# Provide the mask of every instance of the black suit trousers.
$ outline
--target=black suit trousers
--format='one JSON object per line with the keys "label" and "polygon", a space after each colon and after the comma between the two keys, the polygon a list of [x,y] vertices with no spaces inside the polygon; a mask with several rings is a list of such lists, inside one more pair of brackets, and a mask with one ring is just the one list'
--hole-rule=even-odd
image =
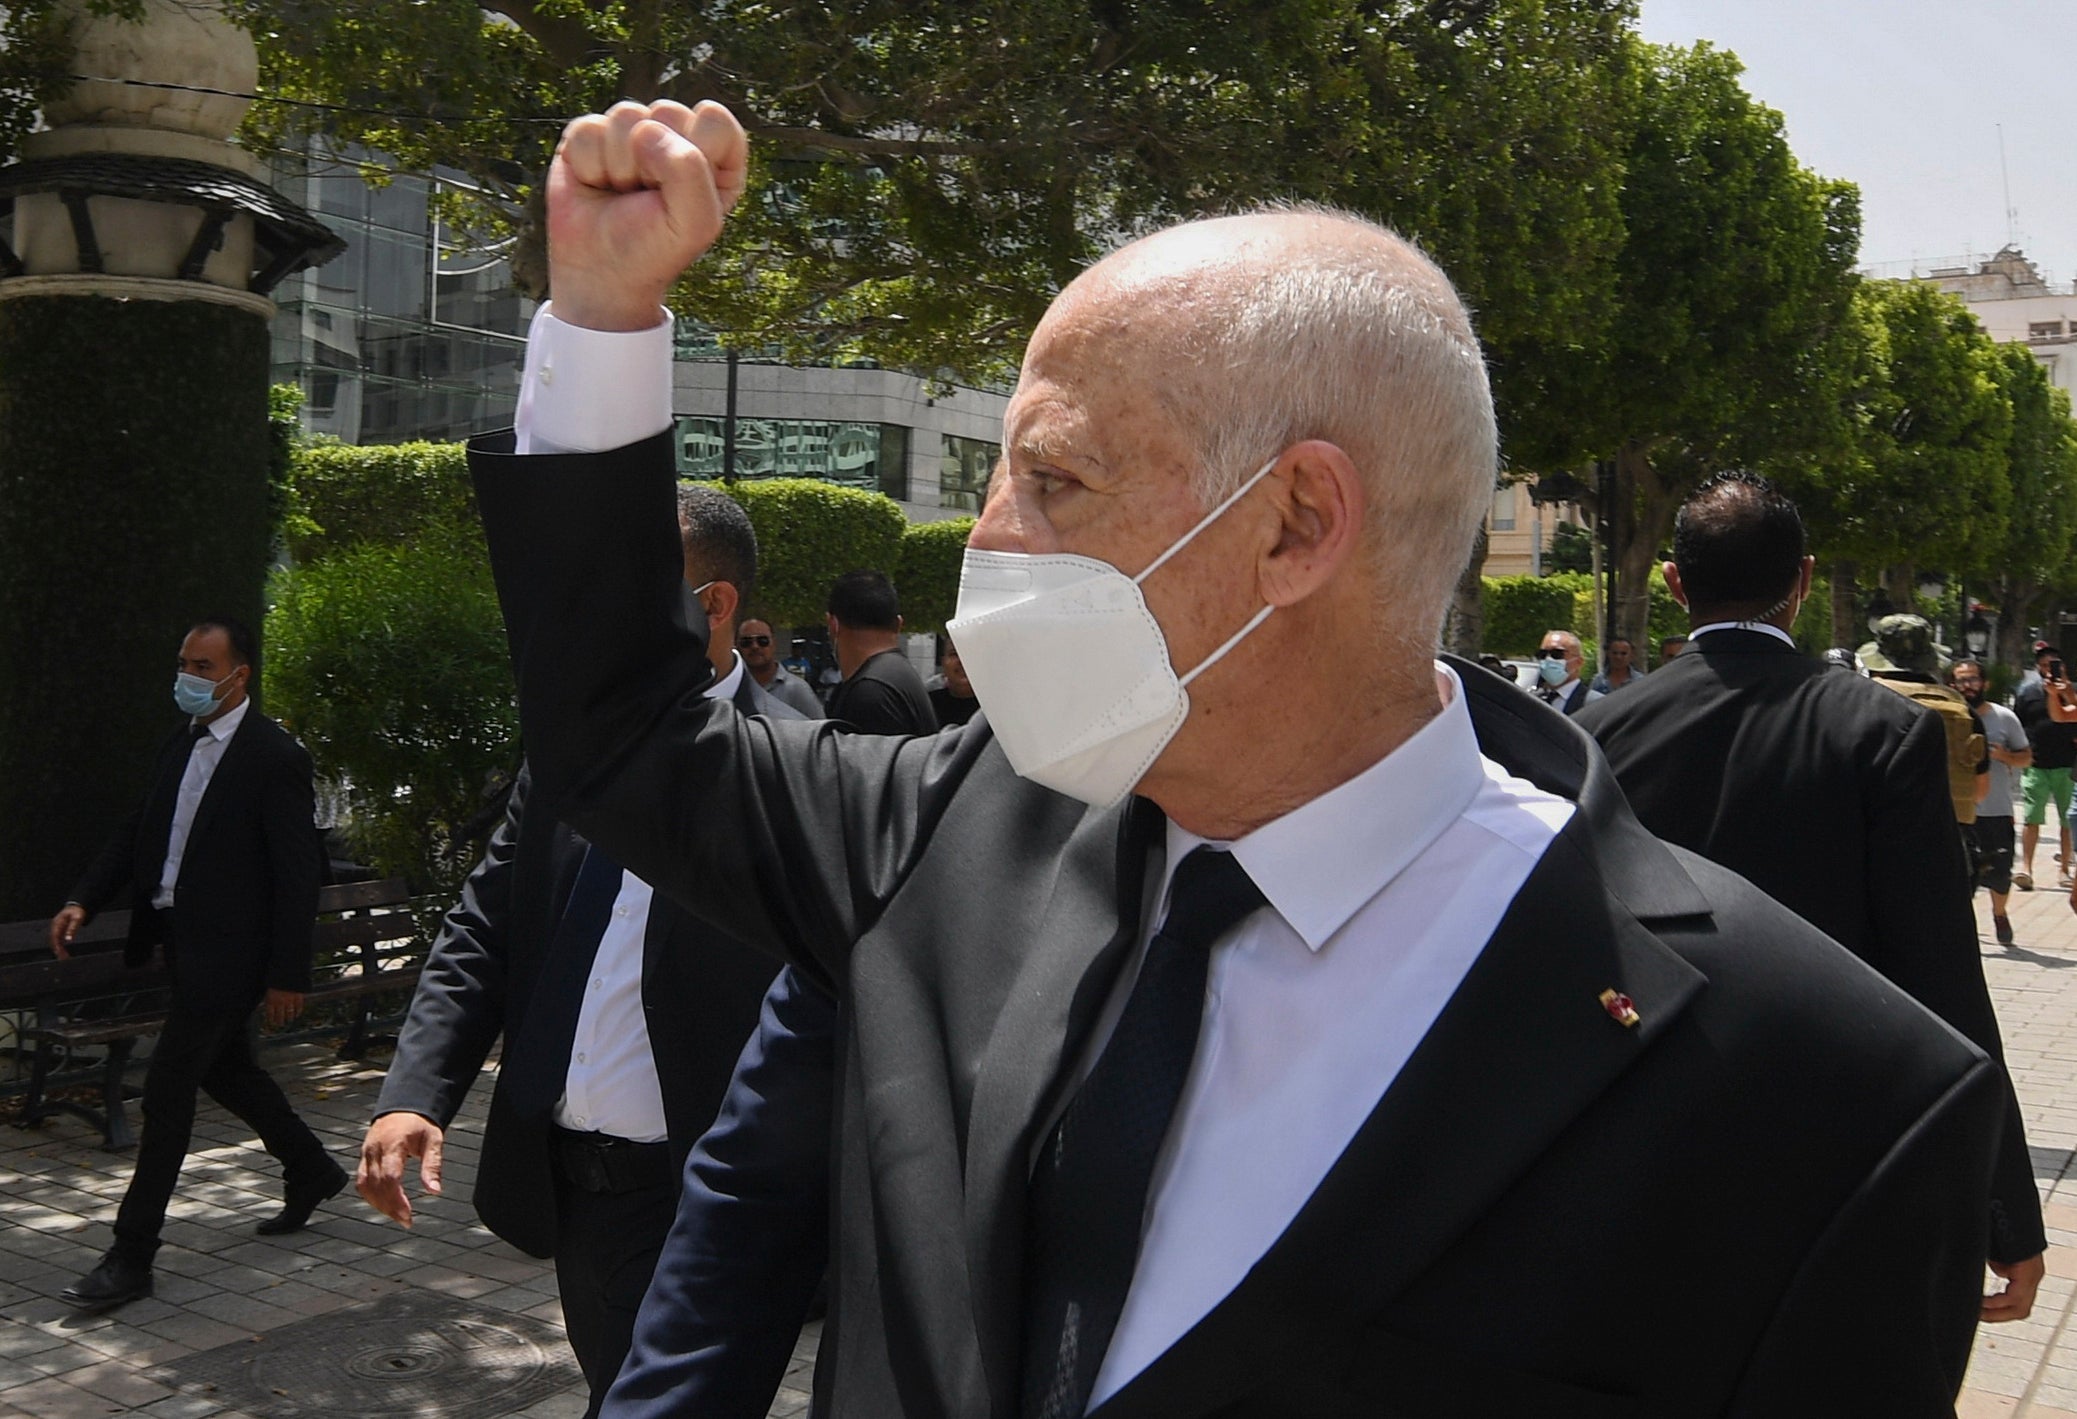
{"label": "black suit trousers", "polygon": [[554,1258],[567,1336],[591,1392],[585,1419],[594,1419],[629,1350],[635,1319],[677,1209],[678,1191],[675,1177],[658,1185],[617,1193],[593,1193],[573,1185],[557,1168],[556,1188],[559,1219]]}
{"label": "black suit trousers", "polygon": [[201,1010],[176,1006],[159,1037],[148,1066],[142,1100],[142,1131],[136,1167],[115,1224],[117,1250],[147,1263],[156,1250],[165,1214],[188,1151],[199,1089],[254,1129],[269,1153],[283,1164],[286,1179],[298,1182],[318,1177],[329,1160],[321,1142],[294,1110],[279,1087],[254,1058],[253,1011]]}

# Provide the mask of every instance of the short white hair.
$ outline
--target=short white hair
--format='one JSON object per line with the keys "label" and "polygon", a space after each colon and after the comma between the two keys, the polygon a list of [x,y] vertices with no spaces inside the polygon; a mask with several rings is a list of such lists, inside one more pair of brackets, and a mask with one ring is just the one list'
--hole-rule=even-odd
{"label": "short white hair", "polygon": [[1195,489],[1206,508],[1216,504],[1266,461],[1302,440],[1322,439],[1344,449],[1365,479],[1369,495],[1367,546],[1394,622],[1383,629],[1392,640],[1433,650],[1448,601],[1498,486],[1497,430],[1486,368],[1467,310],[1446,276],[1419,249],[1386,228],[1349,213],[1308,207],[1268,209],[1247,216],[1290,218],[1307,229],[1299,238],[1239,245],[1234,256],[1160,281],[1163,314],[1176,316],[1174,365],[1150,372],[1170,414],[1196,452]]}

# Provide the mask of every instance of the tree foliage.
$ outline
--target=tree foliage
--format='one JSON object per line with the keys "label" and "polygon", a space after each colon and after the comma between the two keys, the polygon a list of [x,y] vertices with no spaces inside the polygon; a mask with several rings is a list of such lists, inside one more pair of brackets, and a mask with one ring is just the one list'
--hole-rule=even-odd
{"label": "tree foliage", "polygon": [[753,188],[720,245],[680,288],[678,304],[741,343],[776,345],[797,357],[869,357],[887,365],[978,378],[1013,370],[1022,343],[1054,291],[1119,237],[1161,220],[1279,196],[1348,202],[1398,223],[1449,260],[1502,344],[1522,327],[1547,336],[1597,320],[1607,268],[1598,253],[1615,234],[1610,114],[1619,96],[1607,59],[1620,51],[1634,0],[1323,0],[1206,8],[1183,0],[920,1],[847,7],[795,0],[755,6],[604,0],[586,4],[449,0],[235,0],[235,11],[260,40],[265,89],[290,101],[256,107],[247,136],[263,145],[313,130],[387,154],[412,170],[457,167],[485,191],[468,216],[485,239],[510,240],[522,287],[544,289],[538,185],[563,122],[622,97],[725,101],[754,134]]}

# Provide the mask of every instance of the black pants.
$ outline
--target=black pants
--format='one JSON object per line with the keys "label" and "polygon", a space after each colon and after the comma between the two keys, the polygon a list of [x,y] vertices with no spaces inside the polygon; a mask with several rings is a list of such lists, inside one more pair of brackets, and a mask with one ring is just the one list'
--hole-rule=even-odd
{"label": "black pants", "polygon": [[567,1336],[591,1391],[587,1419],[594,1419],[630,1348],[634,1321],[676,1211],[678,1183],[666,1159],[655,1181],[623,1191],[593,1191],[579,1185],[559,1166],[557,1179],[558,1231],[554,1258]]}
{"label": "black pants", "polygon": [[296,1113],[277,1084],[256,1062],[253,1051],[254,1012],[202,1011],[181,1008],[176,1001],[149,1061],[142,1100],[142,1131],[135,1171],[115,1222],[116,1250],[147,1264],[158,1248],[160,1230],[190,1143],[199,1089],[256,1131],[267,1151],[283,1164],[286,1180],[300,1183],[323,1175],[330,1160],[320,1140]]}

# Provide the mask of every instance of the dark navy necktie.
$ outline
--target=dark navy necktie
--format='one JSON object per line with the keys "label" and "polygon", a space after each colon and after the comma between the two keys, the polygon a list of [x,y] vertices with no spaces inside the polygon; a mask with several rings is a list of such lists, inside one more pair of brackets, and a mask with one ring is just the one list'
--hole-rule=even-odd
{"label": "dark navy necktie", "polygon": [[1050,1135],[1033,1175],[1028,1203],[1022,1419],[1081,1419],[1135,1271],[1151,1171],[1190,1068],[1200,1028],[1211,944],[1264,902],[1263,894],[1231,854],[1200,846],[1187,856],[1173,877],[1169,915],[1149,944],[1142,967],[1109,1041]]}

